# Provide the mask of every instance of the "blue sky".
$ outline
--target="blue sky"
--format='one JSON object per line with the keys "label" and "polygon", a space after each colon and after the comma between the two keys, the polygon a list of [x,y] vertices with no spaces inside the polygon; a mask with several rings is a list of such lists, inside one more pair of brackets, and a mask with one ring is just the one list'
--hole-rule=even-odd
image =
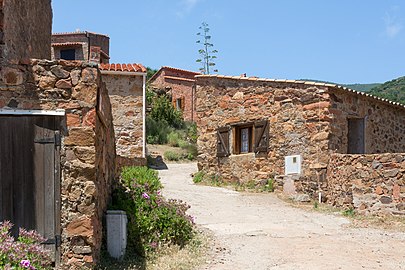
{"label": "blue sky", "polygon": [[212,42],[218,51],[217,67],[222,75],[239,75],[246,72],[248,76],[288,79],[315,79],[343,83],[362,83],[383,82],[405,75],[405,1],[401,0],[214,0],[154,0],[145,1],[123,0],[112,1],[98,0],[53,0],[53,32],[70,32],[78,29],[107,34],[110,38],[110,50],[111,62],[122,63],[136,62],[154,68],[169,66],[197,71],[200,66],[195,61],[198,57],[197,31],[203,21],[207,22],[211,28]]}

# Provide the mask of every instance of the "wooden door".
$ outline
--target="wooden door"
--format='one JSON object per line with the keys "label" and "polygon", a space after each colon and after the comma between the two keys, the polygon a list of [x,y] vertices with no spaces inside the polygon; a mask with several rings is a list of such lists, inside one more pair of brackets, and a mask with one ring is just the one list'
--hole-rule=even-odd
{"label": "wooden door", "polygon": [[59,118],[55,116],[0,116],[0,221],[9,220],[14,224],[12,234],[17,236],[19,227],[36,230],[48,240],[43,244],[54,251],[56,263],[60,255],[58,249],[60,230],[60,186],[59,153],[60,149],[59,138]]}

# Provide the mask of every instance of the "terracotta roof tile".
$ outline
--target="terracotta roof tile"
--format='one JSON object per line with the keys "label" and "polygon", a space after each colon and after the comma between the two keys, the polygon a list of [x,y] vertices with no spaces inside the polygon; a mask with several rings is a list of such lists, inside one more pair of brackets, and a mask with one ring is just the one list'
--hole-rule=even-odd
{"label": "terracotta roof tile", "polygon": [[54,47],[61,47],[76,46],[81,46],[85,43],[81,42],[65,42],[63,43],[52,43],[51,46]]}
{"label": "terracotta roof tile", "polygon": [[[342,90],[344,91],[353,93],[359,95],[365,96],[369,98],[383,102],[395,106],[400,107],[405,110],[405,105],[398,102],[391,101],[386,99],[375,96],[367,93],[354,90],[340,85],[334,84],[314,82],[310,81],[296,80],[295,81],[282,79],[260,79],[256,78],[252,81],[256,80],[263,81],[283,83],[290,83],[301,84],[321,86],[329,87]],[[200,75],[202,74],[194,76],[196,79],[201,78],[218,78],[222,79],[241,80],[246,80],[246,77],[233,76],[211,75]],[[250,80],[249,78],[247,79]]]}
{"label": "terracotta roof tile", "polygon": [[169,79],[182,81],[195,82],[195,79],[181,78],[182,77],[168,76],[167,75],[163,77],[166,79]]}
{"label": "terracotta roof tile", "polygon": [[167,69],[179,72],[188,73],[190,74],[201,75],[201,73],[187,70],[177,68],[166,66],[162,66],[161,69]]}
{"label": "terracotta roof tile", "polygon": [[125,72],[140,72],[144,73],[146,72],[146,68],[143,65],[139,64],[125,64],[116,63],[118,64],[113,63],[111,64],[100,64],[99,66],[100,70],[105,71],[118,71]]}

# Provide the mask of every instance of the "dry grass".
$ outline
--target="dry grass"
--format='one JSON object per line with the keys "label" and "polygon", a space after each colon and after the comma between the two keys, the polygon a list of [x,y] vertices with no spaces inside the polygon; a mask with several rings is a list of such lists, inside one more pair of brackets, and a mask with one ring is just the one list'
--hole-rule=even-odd
{"label": "dry grass", "polygon": [[187,245],[182,248],[175,246],[170,246],[162,247],[158,252],[147,258],[142,258],[128,253],[121,262],[110,258],[107,253],[102,255],[102,261],[96,269],[109,270],[185,270],[193,270],[204,264],[208,259],[211,242],[212,240],[208,232],[197,230],[195,237]]}

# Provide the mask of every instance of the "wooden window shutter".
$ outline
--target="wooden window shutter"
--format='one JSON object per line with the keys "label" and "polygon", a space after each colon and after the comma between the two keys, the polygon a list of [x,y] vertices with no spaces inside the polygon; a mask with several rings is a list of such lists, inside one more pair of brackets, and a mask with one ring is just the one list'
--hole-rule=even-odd
{"label": "wooden window shutter", "polygon": [[263,120],[265,121],[261,121],[255,122],[254,137],[255,135],[254,148],[254,152],[259,153],[266,153],[268,152],[269,144],[269,125],[267,120]]}
{"label": "wooden window shutter", "polygon": [[181,110],[184,111],[185,107],[185,98],[183,95],[181,98]]}
{"label": "wooden window shutter", "polygon": [[217,133],[217,157],[226,157],[230,155],[229,146],[229,128],[227,127],[221,127],[223,128],[218,128]]}

